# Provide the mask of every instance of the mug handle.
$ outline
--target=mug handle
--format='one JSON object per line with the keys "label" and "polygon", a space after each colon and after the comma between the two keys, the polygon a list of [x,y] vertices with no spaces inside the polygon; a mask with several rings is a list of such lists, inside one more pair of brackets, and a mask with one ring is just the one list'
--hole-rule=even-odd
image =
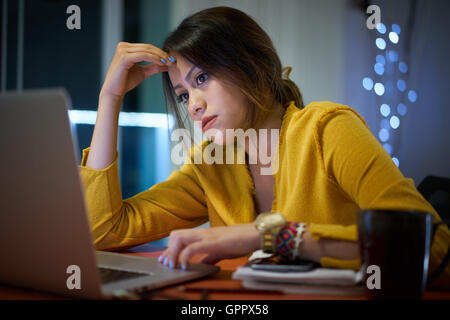
{"label": "mug handle", "polygon": [[[448,263],[450,259],[450,245],[444,258],[441,263],[438,267],[428,279],[427,282],[427,286],[431,285],[435,280],[444,270]],[[434,223],[433,226],[433,232],[432,239],[434,239],[434,236],[436,232],[438,226],[442,224],[446,224],[448,225],[450,224],[450,220],[448,219],[443,219],[442,221]]]}

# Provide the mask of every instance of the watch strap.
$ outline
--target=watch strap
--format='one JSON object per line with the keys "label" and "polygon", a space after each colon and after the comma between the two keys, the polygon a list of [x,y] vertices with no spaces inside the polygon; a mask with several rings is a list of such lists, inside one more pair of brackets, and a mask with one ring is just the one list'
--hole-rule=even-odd
{"label": "watch strap", "polygon": [[268,231],[267,231],[263,233],[261,237],[262,242],[262,246],[261,246],[264,253],[273,253],[275,252],[275,248],[276,236],[274,236],[272,232]]}

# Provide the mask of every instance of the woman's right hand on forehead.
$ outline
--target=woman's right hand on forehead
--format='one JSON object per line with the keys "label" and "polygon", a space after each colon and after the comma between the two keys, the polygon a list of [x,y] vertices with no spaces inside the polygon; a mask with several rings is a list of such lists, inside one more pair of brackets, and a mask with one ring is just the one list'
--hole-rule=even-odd
{"label": "woman's right hand on forehead", "polygon": [[[100,95],[108,95],[122,99],[126,93],[136,87],[147,78],[154,74],[168,70],[168,66],[173,65],[175,60],[166,52],[150,44],[135,43],[119,42],[102,87]],[[144,66],[137,64],[140,62],[150,62],[150,64]]]}

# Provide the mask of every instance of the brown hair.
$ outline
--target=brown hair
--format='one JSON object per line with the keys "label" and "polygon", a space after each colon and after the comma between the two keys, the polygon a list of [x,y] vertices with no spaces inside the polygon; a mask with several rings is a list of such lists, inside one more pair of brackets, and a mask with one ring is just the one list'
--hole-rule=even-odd
{"label": "brown hair", "polygon": [[[248,99],[251,112],[251,126],[257,126],[273,111],[272,107],[280,103],[286,109],[289,102],[293,100],[298,108],[304,107],[301,93],[296,84],[288,78],[292,68],[286,67],[282,69],[280,60],[271,40],[264,30],[250,17],[242,11],[233,8],[221,6],[207,9],[198,12],[185,18],[177,28],[169,34],[164,43],[162,49],[167,52],[175,52],[204,71],[226,83],[237,86]],[[175,115],[177,128],[184,128],[184,118],[188,117],[186,108],[180,108],[167,71],[163,72],[162,76],[167,112]]]}

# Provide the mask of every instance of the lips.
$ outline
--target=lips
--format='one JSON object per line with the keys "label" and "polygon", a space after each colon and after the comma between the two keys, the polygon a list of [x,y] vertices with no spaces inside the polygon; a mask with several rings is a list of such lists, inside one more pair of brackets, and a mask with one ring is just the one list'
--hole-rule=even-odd
{"label": "lips", "polygon": [[218,115],[214,115],[212,116],[204,117],[202,120],[202,130],[205,131],[212,123],[217,116]]}

